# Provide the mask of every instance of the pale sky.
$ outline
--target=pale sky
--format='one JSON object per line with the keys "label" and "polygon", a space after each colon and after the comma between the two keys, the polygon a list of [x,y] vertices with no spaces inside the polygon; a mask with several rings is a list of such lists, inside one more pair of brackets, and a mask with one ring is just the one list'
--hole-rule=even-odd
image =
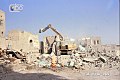
{"label": "pale sky", "polygon": [[[23,30],[34,33],[38,33],[38,30],[45,27],[50,23],[63,35],[77,39],[83,36],[100,36],[102,40],[103,43],[108,44],[119,44],[119,4],[119,0],[0,0],[0,9],[3,10],[6,14],[6,32],[7,32],[13,29],[18,29]],[[12,4],[22,4],[23,6],[23,11],[17,13],[9,12],[9,5]],[[48,35],[52,35],[55,34],[51,31],[49,30],[44,33],[40,34],[40,38],[42,38],[42,36]]]}

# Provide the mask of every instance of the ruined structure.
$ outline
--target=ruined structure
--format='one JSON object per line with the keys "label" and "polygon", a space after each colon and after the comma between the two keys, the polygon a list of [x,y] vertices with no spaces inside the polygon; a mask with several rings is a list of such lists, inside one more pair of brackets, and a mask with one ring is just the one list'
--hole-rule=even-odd
{"label": "ruined structure", "polygon": [[81,41],[88,46],[90,45],[94,46],[97,45],[101,45],[101,38],[99,37],[84,37],[84,39],[83,37]]}
{"label": "ruined structure", "polygon": [[16,51],[21,52],[22,55],[26,57],[26,59],[28,62],[28,63],[36,61],[40,54],[39,53],[40,44],[39,43],[39,36],[35,34],[33,34],[29,32],[24,31],[14,30],[9,31],[8,36],[5,36],[5,28],[6,30],[5,23],[5,12],[4,12],[0,10],[0,49],[5,50],[10,50],[14,52],[14,51],[16,52],[18,52]]}
{"label": "ruined structure", "polygon": [[51,44],[54,42],[55,36],[47,36],[45,37],[44,38],[44,53],[48,53],[48,48],[50,48]]}
{"label": "ruined structure", "polygon": [[40,46],[39,42],[39,38],[38,35],[33,34],[29,32],[23,31],[13,30],[9,32],[8,35],[8,40],[6,41],[7,43],[7,48],[9,48],[9,49],[23,52],[22,55],[27,57],[26,58],[26,59],[28,63],[29,63],[33,62],[37,60],[37,56],[38,58],[40,54],[39,53],[39,47],[40,49],[39,45]]}
{"label": "ruined structure", "polygon": [[39,39],[38,35],[35,35],[31,33],[23,31],[21,31],[13,30],[9,32],[8,35],[8,46],[9,46],[13,49],[18,50],[16,51],[22,50],[24,52],[39,52]]}
{"label": "ruined structure", "polygon": [[0,10],[0,37],[6,36],[5,35],[5,13],[4,12]]}
{"label": "ruined structure", "polygon": [[103,51],[103,53],[106,53],[110,55],[114,55],[119,56],[120,54],[120,46],[118,45],[112,44],[108,44],[106,45],[102,45],[101,48]]}
{"label": "ruined structure", "polygon": [[[53,30],[57,35],[53,36],[45,36],[43,41],[39,42],[39,38],[38,35],[30,33],[30,32],[23,31],[17,30],[13,30],[9,31],[8,35],[9,36],[5,37],[5,13],[2,11],[0,11],[0,52],[1,62],[8,63],[15,62],[15,64],[24,62],[25,63],[29,63],[32,65],[37,65],[40,67],[51,67],[50,65],[54,63],[57,67],[70,67],[78,69],[86,69],[99,68],[97,69],[104,68],[110,68],[115,67],[119,68],[120,58],[120,45],[103,45],[101,42],[101,38],[99,37],[85,37],[80,40],[80,44],[77,44],[75,40],[73,39],[64,39],[61,34],[56,31],[50,24],[45,28],[44,29],[40,29],[39,33],[44,32],[49,28]],[[51,53],[49,54],[44,54],[46,53]],[[53,57],[53,54],[57,54],[55,55]],[[40,54],[41,53],[43,54]]]}
{"label": "ruined structure", "polygon": [[0,48],[6,49],[5,48],[5,44],[4,46],[5,42],[5,11],[4,13],[1,9],[0,11]]}
{"label": "ruined structure", "polygon": [[87,49],[92,49],[94,52],[97,51],[101,52],[102,50],[102,46],[101,48],[102,43],[101,42],[101,38],[97,36],[93,36],[95,37],[85,37],[80,40],[80,44],[84,46],[85,47],[87,47]]}
{"label": "ruined structure", "polygon": [[0,48],[4,49],[9,48],[19,51],[22,50],[24,52],[39,52],[39,39],[38,35],[33,34],[25,31],[21,31],[15,30],[9,31],[7,38],[6,39],[5,32],[5,28],[6,30],[5,23],[5,12],[4,12],[0,10]]}

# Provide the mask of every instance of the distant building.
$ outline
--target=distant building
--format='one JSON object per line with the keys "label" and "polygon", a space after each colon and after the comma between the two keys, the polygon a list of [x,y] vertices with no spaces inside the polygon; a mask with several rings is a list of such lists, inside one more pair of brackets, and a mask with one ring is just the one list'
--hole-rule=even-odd
{"label": "distant building", "polygon": [[5,11],[4,13],[1,9],[0,11],[0,48],[5,49],[6,48],[5,43]]}
{"label": "distant building", "polygon": [[106,45],[102,45],[101,47],[103,51],[103,53],[110,53],[108,54],[119,56],[120,54],[120,45],[112,44],[108,44]]}
{"label": "distant building", "polygon": [[101,38],[99,37],[94,36],[96,37],[87,37],[81,38],[80,43],[82,45],[88,49],[88,48],[91,49],[91,50],[96,52],[96,51],[104,53],[108,53],[107,54],[109,53],[111,55],[120,55],[119,51],[120,53],[120,46],[115,44],[102,44],[101,42]]}
{"label": "distant building", "polygon": [[81,44],[88,46],[91,45],[92,46],[101,45],[101,38],[99,37],[85,37],[81,39]]}
{"label": "distant building", "polygon": [[0,37],[6,36],[5,35],[5,11],[4,13],[1,9],[0,12]]}

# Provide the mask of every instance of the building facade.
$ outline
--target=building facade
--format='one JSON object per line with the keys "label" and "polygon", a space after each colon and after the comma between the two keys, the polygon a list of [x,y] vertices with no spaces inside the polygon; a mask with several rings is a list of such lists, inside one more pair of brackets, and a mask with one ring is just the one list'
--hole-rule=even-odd
{"label": "building facade", "polygon": [[1,9],[0,12],[0,37],[4,37],[5,35],[5,11],[4,13]]}
{"label": "building facade", "polygon": [[1,9],[0,11],[0,48],[5,49],[5,11],[4,13]]}
{"label": "building facade", "polygon": [[18,51],[22,50],[24,52],[39,52],[40,45],[39,42],[39,36],[31,33],[29,32],[14,30],[13,30],[9,32],[8,35],[8,39],[7,44],[8,42],[8,47],[9,47]]}
{"label": "building facade", "polygon": [[101,38],[99,37],[85,37],[81,39],[81,42],[87,46],[92,45],[92,46],[101,45]]}

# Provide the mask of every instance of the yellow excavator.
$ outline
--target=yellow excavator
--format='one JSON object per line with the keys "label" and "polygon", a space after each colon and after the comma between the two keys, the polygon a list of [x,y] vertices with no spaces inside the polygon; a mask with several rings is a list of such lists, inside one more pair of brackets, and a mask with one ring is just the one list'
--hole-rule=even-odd
{"label": "yellow excavator", "polygon": [[52,24],[49,24],[48,26],[39,30],[39,33],[45,32],[45,31],[49,29],[49,28],[53,31],[58,35],[59,35],[61,42],[63,40],[63,36],[54,28],[50,25]]}
{"label": "yellow excavator", "polygon": [[[70,41],[65,41],[62,35],[54,28],[53,28],[51,24],[48,25],[48,26],[39,30],[39,33],[45,32],[46,30],[50,29],[57,34],[57,39],[59,42],[59,46],[58,44],[56,50],[57,48],[57,52],[59,50],[61,54],[71,54],[72,50],[75,50],[76,48],[76,44]],[[49,40],[47,40],[47,44],[51,46],[53,42],[50,44]],[[54,39],[55,39],[55,38],[54,37]]]}

